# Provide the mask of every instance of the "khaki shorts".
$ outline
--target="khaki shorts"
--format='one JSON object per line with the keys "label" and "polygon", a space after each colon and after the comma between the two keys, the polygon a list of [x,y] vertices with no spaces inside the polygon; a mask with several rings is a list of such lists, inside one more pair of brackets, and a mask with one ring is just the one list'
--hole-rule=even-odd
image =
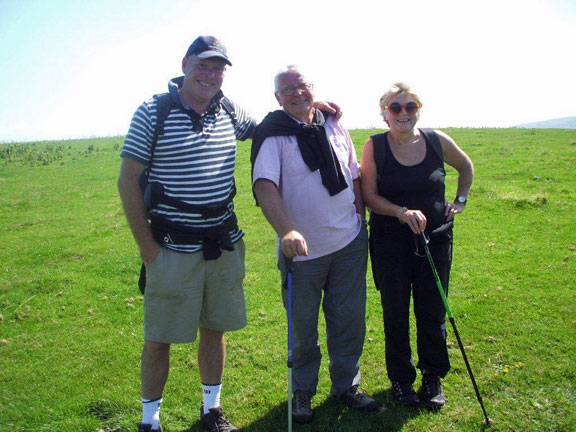
{"label": "khaki shorts", "polygon": [[147,280],[144,298],[144,336],[146,340],[167,343],[179,343],[192,342],[196,339],[198,327],[219,331],[232,331],[245,327],[247,322],[243,283],[245,272],[245,246],[242,239],[234,244],[234,251],[222,251],[222,255],[216,260],[204,260],[202,251],[193,253],[179,253],[162,247],[158,255],[146,269]]}

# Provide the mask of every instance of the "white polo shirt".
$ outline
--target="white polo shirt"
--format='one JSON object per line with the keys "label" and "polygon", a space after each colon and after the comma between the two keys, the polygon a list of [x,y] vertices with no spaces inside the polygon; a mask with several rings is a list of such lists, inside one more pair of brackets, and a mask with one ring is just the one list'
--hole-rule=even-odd
{"label": "white polo shirt", "polygon": [[309,255],[295,257],[293,261],[303,261],[321,257],[337,251],[349,244],[359,233],[362,222],[354,204],[355,196],[352,181],[359,178],[359,167],[353,143],[347,131],[330,115],[324,125],[328,139],[334,150],[349,188],[331,197],[322,182],[320,170],[312,172],[304,161],[299,149],[296,136],[285,136],[269,137],[263,142],[254,165],[253,183],[260,179],[266,179],[275,183],[285,206],[288,217],[299,233],[303,235],[307,243],[309,251]]}

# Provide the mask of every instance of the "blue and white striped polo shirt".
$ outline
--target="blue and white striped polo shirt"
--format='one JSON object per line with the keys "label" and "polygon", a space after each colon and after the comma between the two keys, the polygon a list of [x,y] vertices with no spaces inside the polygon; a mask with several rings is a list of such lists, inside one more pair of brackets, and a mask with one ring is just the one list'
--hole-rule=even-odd
{"label": "blue and white striped polo shirt", "polygon": [[[234,174],[236,154],[236,141],[251,138],[256,122],[243,109],[234,103],[236,118],[236,123],[220,104],[221,91],[214,99],[207,111],[196,119],[187,113],[180,100],[178,89],[182,84],[183,77],[170,80],[169,87],[173,106],[165,122],[164,132],[157,141],[150,173],[150,181],[158,181],[164,185],[166,194],[193,205],[212,206],[225,203],[234,189]],[[157,94],[140,105],[133,117],[120,156],[132,158],[145,165],[149,163],[152,140],[156,122]],[[204,218],[200,214],[182,210],[162,204],[150,211],[154,215],[191,228],[208,228],[217,226],[230,217],[235,207],[230,201],[227,213],[215,218]],[[196,252],[202,248],[200,242],[193,244],[164,244],[170,249],[181,252]],[[230,233],[233,244],[245,235],[239,228]]]}

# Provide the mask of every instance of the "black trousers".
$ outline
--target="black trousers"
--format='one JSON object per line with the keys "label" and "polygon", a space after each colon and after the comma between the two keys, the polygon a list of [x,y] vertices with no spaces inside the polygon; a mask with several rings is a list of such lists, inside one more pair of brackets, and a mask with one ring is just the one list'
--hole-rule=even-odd
{"label": "black trousers", "polygon": [[[444,377],[450,369],[449,359],[446,344],[446,318],[445,309],[432,272],[423,249],[415,247],[415,235],[404,229],[398,232],[370,238],[370,252],[374,279],[376,286],[380,291],[384,322],[386,363],[388,376],[391,381],[410,383],[416,380],[416,370],[412,358],[410,342],[409,312],[411,295],[413,300],[416,323],[418,359],[417,368],[431,372],[440,377]],[[429,248],[444,288],[447,295],[452,257],[452,229],[436,238],[431,238]]]}

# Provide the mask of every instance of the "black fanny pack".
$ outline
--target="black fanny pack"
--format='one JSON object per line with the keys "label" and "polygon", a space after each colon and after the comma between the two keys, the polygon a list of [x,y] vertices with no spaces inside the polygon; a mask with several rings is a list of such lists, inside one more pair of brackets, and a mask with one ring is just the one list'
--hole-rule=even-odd
{"label": "black fanny pack", "polygon": [[[157,217],[152,217],[151,229],[154,237],[157,242],[162,245],[173,244],[190,244],[201,242],[202,246],[203,256],[205,260],[216,260],[221,256],[222,250],[233,251],[234,247],[231,238],[230,233],[238,229],[236,214],[232,213],[232,215],[220,225],[208,228],[190,228],[174,223],[169,222]],[[142,264],[139,277],[138,286],[143,295],[145,291],[146,281],[146,266]]]}
{"label": "black fanny pack", "polygon": [[206,228],[190,228],[176,223],[170,222],[156,216],[151,216],[151,229],[154,237],[157,242],[162,245],[177,244],[192,244],[201,242],[202,244],[204,259],[209,260],[214,260],[220,257],[222,249],[229,251],[235,250],[231,238],[230,233],[238,229],[236,214],[232,213],[231,216],[218,226]]}

